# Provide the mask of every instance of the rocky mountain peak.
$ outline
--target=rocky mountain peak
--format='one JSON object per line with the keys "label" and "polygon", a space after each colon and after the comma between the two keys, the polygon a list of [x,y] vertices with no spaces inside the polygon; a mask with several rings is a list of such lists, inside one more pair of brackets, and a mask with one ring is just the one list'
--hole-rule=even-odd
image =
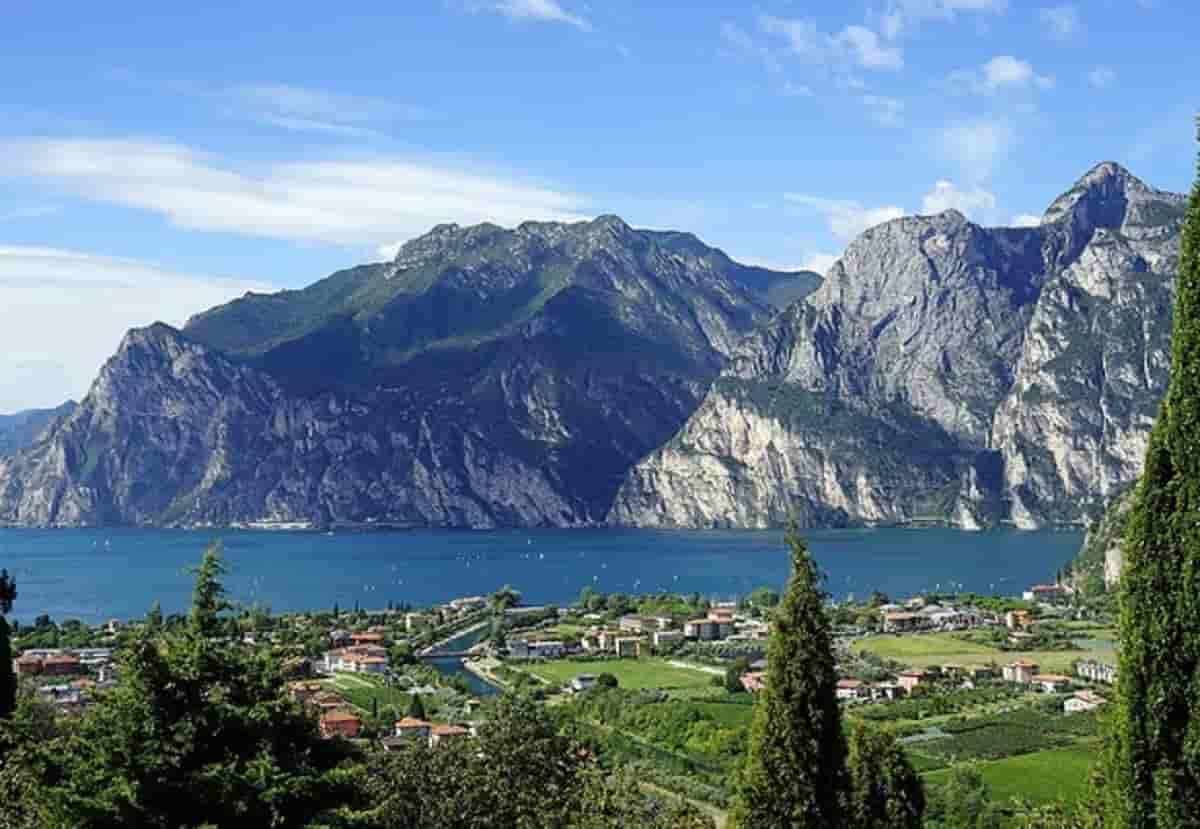
{"label": "rocky mountain peak", "polygon": [[1174,219],[1182,217],[1183,198],[1179,195],[1156,190],[1143,182],[1118,163],[1107,161],[1095,166],[1049,206],[1042,219],[1042,226],[1064,223],[1089,232],[1098,228],[1123,229],[1128,225],[1149,226],[1171,223]]}

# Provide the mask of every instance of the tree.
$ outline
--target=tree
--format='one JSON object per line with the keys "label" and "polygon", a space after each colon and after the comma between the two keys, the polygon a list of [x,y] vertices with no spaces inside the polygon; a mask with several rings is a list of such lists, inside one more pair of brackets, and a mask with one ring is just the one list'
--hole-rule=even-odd
{"label": "tree", "polygon": [[792,573],[773,619],[773,628],[767,651],[767,686],[759,693],[750,735],[749,752],[743,769],[733,815],[734,825],[747,829],[782,829],[801,826],[816,829],[832,829],[843,825],[843,804],[847,788],[846,746],[836,694],[837,677],[831,634],[819,570],[794,525],[786,535],[792,558]]}
{"label": "tree", "polygon": [[427,717],[426,709],[420,695],[413,693],[410,699],[406,713],[406,717],[424,721]]}
{"label": "tree", "polygon": [[7,719],[15,709],[18,683],[13,670],[13,659],[10,632],[6,616],[11,610],[17,597],[16,580],[10,577],[7,570],[0,570],[0,720]]}
{"label": "tree", "polygon": [[851,733],[849,748],[850,791],[846,809],[847,825],[855,829],[921,829],[925,808],[925,797],[921,779],[909,762],[906,754],[891,732],[871,728],[860,721]]}
{"label": "tree", "polygon": [[960,764],[952,767],[946,781],[939,789],[930,809],[931,816],[936,817],[942,829],[997,829],[1001,824],[999,811],[990,803],[990,791],[977,768],[972,765]]}
{"label": "tree", "polygon": [[1192,189],[1184,224],[1178,276],[1169,386],[1150,437],[1141,481],[1137,488],[1124,539],[1125,568],[1121,577],[1119,627],[1121,643],[1117,697],[1105,773],[1105,824],[1118,829],[1169,829],[1200,824],[1200,640],[1200,178]]}
{"label": "tree", "polygon": [[147,613],[145,619],[147,629],[151,631],[157,631],[161,629],[163,625],[163,616],[161,607],[158,601],[154,601]]}
{"label": "tree", "polygon": [[224,594],[218,545],[212,546],[198,568],[193,602],[185,629],[153,636],[141,631],[125,651],[120,685],[100,698],[74,726],[59,737],[38,744],[38,762],[27,765],[42,769],[40,805],[44,825],[82,827],[138,826],[158,828],[204,825],[302,827],[324,819],[332,809],[350,807],[359,792],[352,771],[340,768],[349,751],[336,741],[321,740],[309,715],[286,694],[281,669],[269,653],[249,651],[220,637]]}
{"label": "tree", "polygon": [[508,609],[516,606],[520,603],[521,593],[510,585],[505,585],[490,596],[490,601],[494,613],[502,613]]}
{"label": "tree", "polygon": [[619,686],[619,682],[616,676],[611,673],[605,672],[598,675],[596,681],[596,686],[603,689],[614,689]]}

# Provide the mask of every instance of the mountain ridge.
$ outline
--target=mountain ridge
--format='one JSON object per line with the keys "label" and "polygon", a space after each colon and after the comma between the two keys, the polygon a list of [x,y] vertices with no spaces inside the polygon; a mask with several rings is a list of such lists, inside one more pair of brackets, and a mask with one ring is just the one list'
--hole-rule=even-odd
{"label": "mountain ridge", "polygon": [[[41,525],[128,523],[196,526],[259,522],[411,526],[584,526],[602,521],[625,470],[680,426],[741,336],[773,313],[764,284],[752,289],[738,282],[763,277],[689,235],[636,231],[614,216],[580,224],[526,223],[518,228],[441,226],[401,247],[395,260],[341,271],[303,290],[245,297],[194,316],[181,331],[159,324],[130,332],[76,412],[39,444],[0,463],[0,523]],[[805,275],[767,274],[773,281],[805,281]]]}
{"label": "mountain ridge", "polygon": [[[894,220],[866,231],[851,244],[816,292],[747,338],[683,431],[633,469],[616,498],[610,522],[646,526],[775,526],[797,515],[806,523],[874,525],[935,522],[974,529],[1008,523],[1026,527],[1088,523],[1108,498],[1137,474],[1156,403],[1165,388],[1171,285],[1184,197],[1148,188],[1118,164],[1096,165],[1052,204],[1036,228],[982,228],[955,211]],[[830,428],[834,411],[850,426]]]}

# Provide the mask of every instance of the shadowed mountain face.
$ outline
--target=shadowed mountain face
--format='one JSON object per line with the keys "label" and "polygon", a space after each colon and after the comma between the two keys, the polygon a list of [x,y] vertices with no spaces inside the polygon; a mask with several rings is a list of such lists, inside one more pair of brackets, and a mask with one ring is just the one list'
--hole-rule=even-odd
{"label": "shadowed mountain face", "polygon": [[760,328],[736,349],[727,367],[681,432],[631,471],[610,514],[614,522],[654,526],[773,526],[795,517],[811,525],[946,522],[970,528],[1008,522],[1024,527],[1085,522],[1137,475],[1167,375],[1173,282],[1178,260],[1185,197],[1151,189],[1114,163],[1096,166],[1048,209],[1039,227],[986,229],[955,212],[900,219],[869,230],[851,244],[817,292]]}
{"label": "shadowed mountain face", "polygon": [[679,430],[742,337],[774,314],[774,305],[809,293],[820,280],[813,273],[779,273],[741,266],[687,234],[635,231],[613,216],[576,224],[528,223],[517,228],[440,226],[403,247],[394,261],[342,271],[302,291],[248,296],[197,316],[180,332],[161,324],[130,332],[77,409],[34,445],[0,462],[0,523],[39,525],[130,524],[198,525],[258,521],[439,526],[577,526],[603,520],[629,467]]}

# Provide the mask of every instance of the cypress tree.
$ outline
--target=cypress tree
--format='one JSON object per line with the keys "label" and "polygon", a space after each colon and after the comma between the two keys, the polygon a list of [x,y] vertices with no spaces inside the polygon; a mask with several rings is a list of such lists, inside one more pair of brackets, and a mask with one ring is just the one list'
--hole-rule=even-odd
{"label": "cypress tree", "polygon": [[17,680],[13,670],[13,657],[10,639],[10,631],[5,615],[10,612],[17,595],[15,582],[8,574],[7,570],[0,570],[0,719],[8,718],[16,708]]}
{"label": "cypress tree", "polygon": [[418,694],[413,693],[410,699],[406,714],[407,717],[419,720],[425,720],[427,716],[425,708],[421,698]]}
{"label": "cypress tree", "polygon": [[925,795],[921,780],[911,765],[902,747],[891,732],[869,728],[865,723],[857,723],[851,735],[849,749],[850,792],[847,803],[847,825],[856,829],[921,829],[925,808]]}
{"label": "cypress tree", "polygon": [[1125,565],[1120,588],[1120,629],[1121,649],[1116,703],[1104,777],[1106,825],[1112,829],[1169,829],[1200,824],[1200,180],[1191,192],[1183,233],[1174,322],[1172,365],[1168,391],[1155,424],[1125,536]]}
{"label": "cypress tree", "polygon": [[793,526],[786,537],[792,555],[792,572],[782,600],[773,617],[773,627],[767,650],[767,682],[756,703],[748,756],[741,778],[734,814],[734,825],[743,829],[833,829],[844,825],[842,804],[847,791],[846,746],[836,694],[836,672],[830,625],[825,606],[826,594],[820,589],[821,575],[802,538]]}

